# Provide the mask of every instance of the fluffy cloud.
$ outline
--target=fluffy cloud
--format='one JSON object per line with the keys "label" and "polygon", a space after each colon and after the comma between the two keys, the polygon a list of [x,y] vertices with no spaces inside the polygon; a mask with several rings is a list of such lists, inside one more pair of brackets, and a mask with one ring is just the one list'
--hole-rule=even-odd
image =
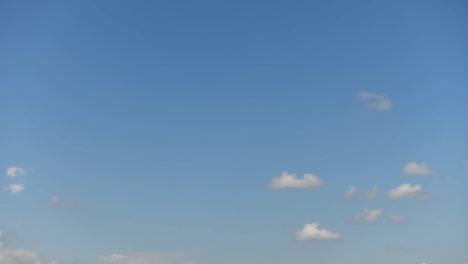
{"label": "fluffy cloud", "polygon": [[383,211],[382,209],[375,209],[371,210],[369,209],[365,209],[365,210],[354,218],[354,222],[357,223],[377,223],[379,217]]}
{"label": "fluffy cloud", "polygon": [[161,253],[153,252],[148,252],[130,251],[128,252],[124,252],[120,254],[114,254],[101,258],[101,263],[106,264],[193,264],[195,263],[190,254],[186,253],[165,254]]}
{"label": "fluffy cloud", "polygon": [[343,198],[346,199],[350,199],[354,197],[355,196],[357,192],[357,187],[353,185],[351,186],[349,186],[347,190],[343,193]]}
{"label": "fluffy cloud", "polygon": [[366,197],[369,199],[375,199],[377,195],[378,189],[377,185],[372,187],[366,192]]}
{"label": "fluffy cloud", "polygon": [[290,174],[286,171],[281,174],[283,175],[273,179],[270,183],[271,188],[278,189],[291,188],[298,189],[317,188],[323,186],[322,180],[317,176],[313,174],[304,174],[302,179],[298,178],[296,174]]}
{"label": "fluffy cloud", "polygon": [[375,94],[364,91],[365,92],[361,92],[357,95],[363,100],[364,100],[367,106],[377,110],[380,111],[385,111],[390,110],[392,106],[392,102],[385,96],[383,95]]}
{"label": "fluffy cloud", "polygon": [[398,224],[403,223],[406,221],[405,217],[398,215],[391,215],[389,218],[391,222],[396,223]]}
{"label": "fluffy cloud", "polygon": [[406,183],[399,185],[396,189],[391,190],[387,193],[388,197],[395,199],[406,199],[413,198],[414,196],[422,191],[422,186],[420,185],[414,185]]}
{"label": "fluffy cloud", "polygon": [[421,176],[422,175],[426,175],[433,174],[433,171],[429,169],[427,164],[425,163],[421,163],[419,164],[415,162],[410,162],[406,164],[403,169],[402,172],[404,175],[417,175]]}
{"label": "fluffy cloud", "polygon": [[7,191],[13,194],[16,194],[23,191],[25,187],[23,186],[25,185],[19,184],[12,184],[8,185],[6,189],[7,189]]}
{"label": "fluffy cloud", "polygon": [[313,240],[337,240],[341,237],[339,233],[337,233],[324,229],[320,229],[319,227],[319,223],[311,223],[309,224],[305,224],[305,225],[302,230],[301,230],[296,233],[296,237],[297,241],[304,242],[304,241]]}
{"label": "fluffy cloud", "polygon": [[[6,169],[6,176],[12,178],[19,177],[17,176],[22,176],[27,174],[27,172],[25,169],[18,167],[11,166]],[[6,186],[5,190],[13,194],[16,194],[22,192],[24,189],[24,185],[22,184],[8,184],[10,185]]]}
{"label": "fluffy cloud", "polygon": [[75,206],[75,205],[74,201],[69,200],[65,200],[61,199],[57,196],[56,195],[52,195],[49,200],[52,204],[54,204],[58,206],[70,208],[74,208]]}
{"label": "fluffy cloud", "polygon": [[18,167],[11,166],[6,169],[6,175],[9,177],[15,178],[14,177],[26,175],[27,171],[25,169]]}

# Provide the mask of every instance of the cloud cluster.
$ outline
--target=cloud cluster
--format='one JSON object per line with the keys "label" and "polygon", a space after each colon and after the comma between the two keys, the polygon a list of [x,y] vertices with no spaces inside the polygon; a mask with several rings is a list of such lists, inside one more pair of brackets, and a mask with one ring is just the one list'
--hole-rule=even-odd
{"label": "cloud cluster", "polygon": [[375,94],[364,91],[365,92],[360,92],[358,95],[366,104],[369,107],[379,111],[386,111],[390,110],[392,106],[392,102],[387,97],[383,95]]}
{"label": "cloud cluster", "polygon": [[3,242],[1,240],[0,243],[0,263],[5,264],[40,264],[42,263],[40,255],[34,252],[25,250],[23,249],[12,249],[4,248]]}
{"label": "cloud cluster", "polygon": [[296,234],[296,240],[300,242],[302,242],[310,240],[337,240],[341,237],[339,233],[334,232],[324,229],[319,228],[319,223],[311,223],[309,224],[305,224],[305,225],[302,230],[298,231]]}
{"label": "cloud cluster", "polygon": [[425,175],[429,175],[434,173],[433,171],[429,169],[427,164],[425,163],[421,163],[419,164],[415,162],[410,162],[406,164],[403,169],[402,172],[404,175],[415,175],[420,176]]}
{"label": "cloud cluster", "polygon": [[[27,170],[19,167],[11,166],[6,169],[6,176],[10,178],[15,178],[19,176],[23,176],[27,174]],[[17,194],[21,192],[25,189],[25,186],[23,184],[17,183],[11,183],[5,187],[5,190],[13,194]]]}
{"label": "cloud cluster", "polygon": [[286,170],[278,177],[273,179],[270,183],[271,188],[276,189],[284,189],[288,188],[297,189],[305,189],[323,187],[323,181],[317,176],[313,174],[304,174],[302,179],[298,178],[296,174],[289,174]]}
{"label": "cloud cluster", "polygon": [[355,217],[354,220],[355,223],[373,223],[373,224],[377,223],[379,217],[383,211],[382,209],[365,209],[365,210]]}
{"label": "cloud cluster", "polygon": [[101,263],[104,264],[194,264],[195,262],[192,257],[189,253],[181,253],[167,254],[156,252],[127,251],[129,252],[125,252],[117,254],[113,254],[101,258]]}

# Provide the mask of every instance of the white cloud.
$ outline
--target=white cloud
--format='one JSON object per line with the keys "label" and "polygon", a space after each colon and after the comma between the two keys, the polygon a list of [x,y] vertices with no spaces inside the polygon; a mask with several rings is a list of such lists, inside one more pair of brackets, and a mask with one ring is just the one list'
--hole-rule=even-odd
{"label": "white cloud", "polygon": [[49,200],[52,204],[54,204],[58,206],[72,208],[76,207],[75,206],[75,202],[70,200],[65,200],[61,199],[57,196],[56,195],[52,195]]}
{"label": "white cloud", "polygon": [[347,189],[343,194],[343,198],[346,199],[350,199],[354,197],[356,195],[357,191],[357,187],[353,185],[352,185],[347,188]]}
{"label": "white cloud", "polygon": [[281,174],[283,175],[273,179],[270,183],[271,188],[278,189],[291,188],[298,189],[317,188],[323,186],[322,180],[317,176],[313,174],[304,174],[302,179],[297,178],[296,174],[290,174],[286,171]]}
{"label": "white cloud", "polygon": [[390,110],[392,106],[392,102],[385,96],[383,95],[375,94],[364,91],[365,92],[361,92],[357,95],[364,100],[367,106],[377,110],[380,111],[385,111]]}
{"label": "white cloud", "polygon": [[377,195],[378,189],[377,185],[372,187],[366,192],[366,197],[369,199],[375,199]]}
{"label": "white cloud", "polygon": [[417,194],[422,191],[422,186],[420,185],[414,185],[406,183],[399,185],[396,189],[391,190],[387,193],[388,197],[395,199],[407,199],[412,198]]}
{"label": "white cloud", "polygon": [[1,241],[0,243],[0,263],[5,264],[41,264],[41,258],[37,253],[29,251],[22,249],[8,249],[3,247],[3,243]]}
{"label": "white cloud", "polygon": [[433,171],[429,169],[427,164],[425,163],[421,163],[419,164],[415,162],[410,162],[406,164],[403,169],[402,172],[404,175],[417,175],[421,176],[422,175],[426,175],[433,174]]}
{"label": "white cloud", "polygon": [[369,209],[365,209],[365,210],[354,218],[354,222],[357,223],[377,223],[379,217],[383,211],[382,209],[375,209],[371,210]]}
{"label": "white cloud", "polygon": [[405,217],[398,215],[391,215],[389,218],[391,222],[399,224],[402,223],[406,222],[406,221]]}
{"label": "white cloud", "polygon": [[[8,236],[15,232],[12,230],[5,232],[0,231],[0,264],[40,264],[44,263],[41,257],[38,253],[22,249],[9,248],[4,245],[8,242]],[[55,261],[49,264],[59,264],[59,262]]]}
{"label": "white cloud", "polygon": [[27,171],[25,169],[18,167],[11,166],[6,169],[6,174],[9,178],[10,177],[14,178],[12,177],[22,176],[27,174]]}
{"label": "white cloud", "polygon": [[464,167],[468,168],[468,161],[464,161],[466,162],[463,162]]}
{"label": "white cloud", "polygon": [[8,189],[6,190],[13,194],[16,194],[23,191],[25,187],[23,186],[25,185],[19,184],[12,184],[8,185],[6,189]]}
{"label": "white cloud", "polygon": [[193,264],[195,263],[192,257],[187,253],[182,253],[166,254],[155,252],[128,251],[118,254],[114,254],[101,258],[101,263],[106,264]]}
{"label": "white cloud", "polygon": [[305,224],[305,225],[302,230],[298,231],[296,234],[296,239],[301,242],[309,240],[337,240],[341,237],[339,233],[337,233],[324,229],[320,229],[319,227],[319,223],[311,223],[309,224]]}

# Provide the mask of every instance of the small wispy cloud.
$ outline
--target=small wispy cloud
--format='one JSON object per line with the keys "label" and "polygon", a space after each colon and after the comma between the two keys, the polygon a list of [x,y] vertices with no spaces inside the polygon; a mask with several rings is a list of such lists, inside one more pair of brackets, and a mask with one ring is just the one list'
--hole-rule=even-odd
{"label": "small wispy cloud", "polygon": [[305,224],[302,230],[298,231],[296,234],[296,240],[300,242],[302,242],[310,240],[317,240],[321,241],[326,240],[337,240],[341,237],[339,233],[334,232],[321,228],[319,228],[319,223],[311,223],[309,224]]}
{"label": "small wispy cloud", "polygon": [[406,222],[406,218],[402,216],[398,215],[391,215],[389,218],[392,223],[400,224]]}
{"label": "small wispy cloud", "polygon": [[355,223],[370,223],[374,224],[377,223],[379,217],[383,211],[382,209],[365,209],[365,210],[355,217],[353,221]]}
{"label": "small wispy cloud", "polygon": [[394,189],[389,191],[387,194],[389,198],[396,199],[408,199],[413,198],[419,193],[423,190],[421,185],[414,185],[407,183],[405,183],[400,185]]}
{"label": "small wispy cloud", "polygon": [[22,192],[24,189],[25,188],[23,184],[9,184],[6,188],[7,191],[13,194],[16,194]]}
{"label": "small wispy cloud", "polygon": [[278,177],[273,179],[270,183],[270,187],[274,189],[284,189],[288,188],[295,189],[306,189],[322,187],[324,182],[316,175],[312,174],[304,174],[302,179],[298,178],[296,174],[291,174],[285,171]]}
{"label": "small wispy cloud", "polygon": [[70,208],[74,208],[76,205],[74,201],[61,199],[57,196],[56,195],[52,195],[49,200],[52,204],[54,204],[58,206]]}
{"label": "small wispy cloud", "polygon": [[385,251],[390,252],[399,252],[402,248],[401,246],[393,245],[389,245],[385,247]]}
{"label": "small wispy cloud", "polygon": [[132,251],[124,251],[126,252],[117,253],[109,255],[110,256],[101,257],[101,262],[99,263],[106,264],[167,264],[194,264],[195,262],[194,258],[188,253],[183,252],[181,253],[164,253],[154,252]]}
{"label": "small wispy cloud", "polygon": [[429,169],[428,165],[425,163],[421,163],[419,164],[415,162],[410,162],[406,164],[402,170],[402,173],[405,175],[415,175],[420,176],[433,174],[434,173],[433,171]]}
{"label": "small wispy cloud", "polygon": [[357,191],[357,187],[353,185],[352,185],[347,188],[347,189],[343,194],[343,198],[346,199],[350,199],[354,197],[356,195]]}
{"label": "small wispy cloud", "polygon": [[11,166],[6,169],[6,176],[9,177],[13,178],[18,176],[22,176],[27,174],[27,170],[19,167]]}
{"label": "small wispy cloud", "polygon": [[366,197],[369,199],[375,199],[377,195],[378,189],[377,185],[372,187],[366,192]]}
{"label": "small wispy cloud", "polygon": [[390,99],[383,95],[371,93],[364,91],[359,93],[358,94],[358,95],[366,104],[369,107],[379,111],[386,111],[390,110],[392,106],[392,101],[391,103]]}
{"label": "small wispy cloud", "polygon": [[431,196],[430,195],[426,193],[423,193],[419,195],[418,198],[419,200],[424,201],[431,199]]}

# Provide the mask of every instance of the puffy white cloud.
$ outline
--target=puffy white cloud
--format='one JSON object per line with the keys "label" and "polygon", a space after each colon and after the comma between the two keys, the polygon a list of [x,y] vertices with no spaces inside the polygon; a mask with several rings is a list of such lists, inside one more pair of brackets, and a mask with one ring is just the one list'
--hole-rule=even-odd
{"label": "puffy white cloud", "polygon": [[304,174],[302,179],[298,178],[296,174],[289,174],[286,170],[278,177],[273,179],[270,183],[271,188],[277,189],[281,189],[288,188],[298,189],[317,188],[323,186],[323,181],[317,176],[313,174]]}
{"label": "puffy white cloud", "polygon": [[365,210],[355,217],[354,220],[355,223],[377,223],[379,217],[383,211],[382,209],[375,209],[369,210],[371,209],[365,209]]}
{"label": "puffy white cloud", "polygon": [[427,164],[425,163],[421,163],[419,164],[415,162],[410,162],[406,164],[403,169],[402,172],[404,175],[417,175],[421,176],[422,175],[426,175],[433,174],[433,171],[429,169]]}
{"label": "puffy white cloud", "polygon": [[11,166],[6,169],[6,175],[9,177],[14,177],[26,175],[27,171],[24,169],[19,167]]}
{"label": "puffy white cloud", "polygon": [[319,223],[308,223],[310,224],[305,224],[305,225],[302,230],[301,230],[296,233],[296,239],[301,242],[311,240],[337,240],[341,237],[339,233],[337,233],[324,229],[319,228]]}
{"label": "puffy white cloud", "polygon": [[346,199],[350,199],[354,197],[356,195],[357,191],[357,187],[353,185],[352,185],[347,188],[347,189],[343,194],[343,198]]}
{"label": "puffy white cloud", "polygon": [[49,200],[52,204],[54,204],[58,206],[64,207],[73,208],[76,206],[74,201],[69,200],[65,200],[61,199],[57,196],[56,195],[52,195]]}
{"label": "puffy white cloud", "polygon": [[377,195],[378,189],[377,185],[372,187],[366,192],[366,197],[369,199],[375,199]]}
{"label": "puffy white cloud", "polygon": [[389,218],[391,222],[396,223],[398,224],[403,223],[406,221],[406,218],[402,216],[398,215],[391,215]]}
{"label": "puffy white cloud", "polygon": [[114,254],[101,258],[101,263],[106,264],[193,264],[195,263],[190,254],[186,253],[162,254],[164,253],[152,252],[129,251],[121,253],[117,254]]}
{"label": "puffy white cloud", "polygon": [[412,198],[417,194],[422,191],[422,186],[420,185],[413,185],[408,183],[404,183],[399,186],[395,189],[391,190],[387,193],[388,197],[395,199],[407,199]]}
{"label": "puffy white cloud", "polygon": [[361,92],[357,95],[363,100],[364,100],[367,106],[377,110],[380,111],[385,111],[390,110],[392,106],[392,102],[387,97],[383,95],[375,94],[364,91],[365,92]]}
{"label": "puffy white cloud", "polygon": [[23,191],[25,187],[24,186],[23,184],[11,184],[9,185],[8,185],[6,189],[7,189],[7,191],[13,194],[16,194]]}

